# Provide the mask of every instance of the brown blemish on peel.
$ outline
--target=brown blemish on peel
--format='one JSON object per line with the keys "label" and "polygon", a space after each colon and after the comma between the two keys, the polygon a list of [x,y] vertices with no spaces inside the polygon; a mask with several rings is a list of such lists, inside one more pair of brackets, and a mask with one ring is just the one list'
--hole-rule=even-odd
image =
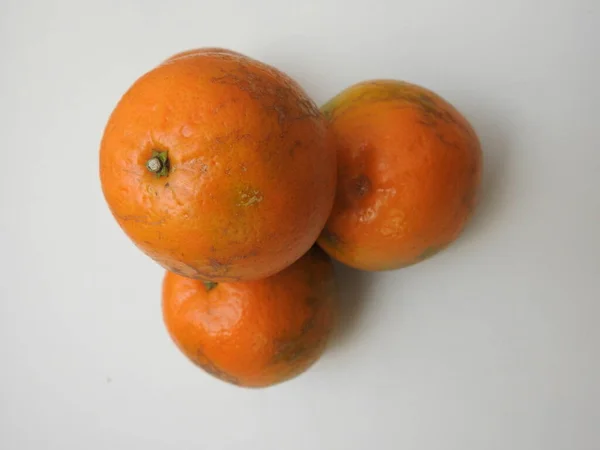
{"label": "brown blemish on peel", "polygon": [[443,248],[444,247],[428,247],[417,257],[417,261],[422,261],[431,257],[435,255],[440,252]]}
{"label": "brown blemish on peel", "polygon": [[357,193],[358,197],[363,197],[368,194],[371,189],[371,181],[366,175],[362,174],[353,180],[353,190]]}
{"label": "brown blemish on peel", "polygon": [[258,248],[257,250],[256,248],[245,254],[234,256],[228,259],[227,264],[229,264],[236,261],[245,260],[249,258],[254,257],[258,255]]}
{"label": "brown blemish on peel", "polygon": [[216,259],[215,258],[211,258],[210,260],[209,258],[209,263],[212,269],[213,269],[215,273],[226,273],[228,270],[228,266],[226,263],[222,263]]}
{"label": "brown blemish on peel", "polygon": [[332,232],[327,228],[326,228],[322,231],[321,238],[324,240],[328,242],[331,246],[336,247],[342,243],[341,238],[340,240],[339,236]]}
{"label": "brown blemish on peel", "polygon": [[310,316],[304,323],[301,330],[301,336],[305,335],[313,329],[316,325],[316,321],[314,316]]}
{"label": "brown blemish on peel", "polygon": [[374,80],[357,85],[329,100],[322,108],[323,115],[330,120],[340,116],[355,106],[367,102],[371,103],[380,102],[398,102],[398,107],[413,107],[421,111],[424,118],[422,124],[432,127],[438,121],[454,124],[461,128],[466,130],[463,124],[456,120],[453,114],[449,111],[441,98],[421,87],[406,82],[387,80]]}
{"label": "brown blemish on peel", "polygon": [[155,256],[155,259],[162,265],[172,272],[178,275],[193,279],[207,280],[210,279],[210,274],[203,272],[192,266],[181,261],[177,261],[169,260]]}
{"label": "brown blemish on peel", "polygon": [[273,356],[272,363],[275,364],[282,362],[289,363],[293,362],[299,359],[306,353],[307,349],[302,341],[302,337],[298,337],[298,338],[282,341],[276,344],[275,352]]}
{"label": "brown blemish on peel", "polygon": [[236,67],[227,70],[221,69],[222,75],[211,78],[211,83],[234,86],[238,89],[248,94],[252,99],[256,100],[269,115],[276,119],[282,135],[291,122],[318,117],[319,111],[315,104],[307,99],[297,100],[298,93],[296,87],[284,79],[285,86],[273,86],[269,79],[274,73],[269,67],[263,67],[261,71],[268,72],[264,76],[251,70],[245,64],[241,64]]}
{"label": "brown blemish on peel", "polygon": [[293,144],[289,149],[289,153],[292,157],[294,155],[295,149],[301,146],[302,144],[303,143],[299,140],[295,140]]}
{"label": "brown blemish on peel", "polygon": [[215,288],[217,287],[218,283],[210,281],[203,281],[204,286],[207,292],[209,292]]}
{"label": "brown blemish on peel", "polygon": [[202,350],[198,350],[194,362],[198,365],[208,373],[217,378],[222,380],[236,385],[240,385],[240,380],[236,377],[226,372],[218,367],[208,358],[204,354]]}
{"label": "brown blemish on peel", "polygon": [[311,347],[307,346],[306,337],[316,326],[316,319],[314,314],[311,314],[304,322],[298,335],[291,338],[281,340],[275,343],[275,352],[273,356],[272,363],[275,364],[282,362],[290,363],[307,356],[307,353],[310,352]]}

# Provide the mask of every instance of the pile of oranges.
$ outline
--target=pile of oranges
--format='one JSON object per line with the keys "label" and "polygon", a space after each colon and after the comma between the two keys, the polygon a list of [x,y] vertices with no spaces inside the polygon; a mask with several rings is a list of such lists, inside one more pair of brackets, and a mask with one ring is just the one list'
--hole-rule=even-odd
{"label": "pile of oranges", "polygon": [[162,297],[164,323],[177,346],[191,361],[218,378],[241,386],[262,387],[282,382],[302,373],[321,356],[336,321],[338,299],[331,258],[358,269],[371,271],[397,269],[421,261],[448,246],[461,233],[476,204],[482,165],[480,143],[472,127],[454,107],[428,89],[401,81],[378,80],[359,83],[343,91],[319,109],[300,86],[281,71],[239,53],[219,48],[206,48],[178,53],[138,79],[122,97],[107,122],[100,148],[100,175],[104,196],[116,221],[136,246],[166,269]]}

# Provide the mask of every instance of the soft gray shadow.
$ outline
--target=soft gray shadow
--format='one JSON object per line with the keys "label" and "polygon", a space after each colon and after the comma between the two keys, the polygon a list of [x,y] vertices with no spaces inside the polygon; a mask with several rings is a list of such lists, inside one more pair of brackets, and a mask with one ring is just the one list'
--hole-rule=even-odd
{"label": "soft gray shadow", "polygon": [[[467,89],[453,98],[451,102],[471,123],[480,139],[483,153],[483,172],[478,205],[461,239],[468,239],[491,229],[498,218],[505,213],[510,201],[506,194],[510,176],[511,147],[510,132],[510,121],[518,120],[513,111],[504,111],[496,109],[498,102],[492,102]],[[304,37],[287,36],[277,42],[255,48],[251,56],[270,64],[285,72],[298,82],[319,105],[337,93],[340,85],[348,85],[360,81],[340,71],[337,57],[329,57],[325,53],[311,51],[324,43],[315,40],[307,42]],[[338,325],[331,339],[330,348],[335,349],[351,341],[360,328],[361,320],[371,296],[372,286],[376,277],[370,273],[356,270],[338,263],[334,263],[340,298],[340,311]],[[404,79],[399,73],[397,79]],[[411,80],[417,84],[419,80]]]}
{"label": "soft gray shadow", "polygon": [[339,295],[339,313],[337,325],[330,342],[330,348],[335,348],[344,345],[349,342],[360,327],[360,319],[369,297],[369,293],[373,279],[373,274],[366,272],[350,268],[340,263],[334,262],[334,267]]}
{"label": "soft gray shadow", "polygon": [[483,154],[483,171],[478,204],[464,234],[467,239],[471,235],[482,233],[489,229],[503,213],[508,205],[508,199],[505,194],[510,181],[511,142],[506,117],[499,113],[491,113],[480,106],[471,108],[463,108],[463,112],[474,128],[480,140]]}

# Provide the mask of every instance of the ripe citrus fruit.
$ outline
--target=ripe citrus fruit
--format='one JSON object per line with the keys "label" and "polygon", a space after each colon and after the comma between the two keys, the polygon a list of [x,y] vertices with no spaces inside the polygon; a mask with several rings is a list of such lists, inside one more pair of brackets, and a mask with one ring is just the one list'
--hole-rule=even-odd
{"label": "ripe citrus fruit", "polygon": [[401,81],[380,80],[360,83],[344,90],[322,107],[336,140],[338,163],[338,185],[333,211],[318,241],[323,249],[337,260],[359,269],[370,270],[395,269],[415,263],[441,250],[457,238],[470,217],[476,202],[481,175],[482,157],[479,140],[470,124],[455,108],[439,96],[424,88]]}
{"label": "ripe citrus fruit", "polygon": [[105,198],[117,222],[138,247],[168,270],[193,278],[222,281],[258,279],[276,273],[300,258],[314,243],[323,227],[333,204],[336,174],[335,151],[327,142],[328,131],[323,116],[304,91],[286,75],[267,65],[232,51],[209,48],[179,53],[139,78],[123,96],[109,118],[100,146],[100,177]]}
{"label": "ripe citrus fruit", "polygon": [[264,387],[284,381],[303,372],[320,357],[334,323],[337,302],[331,259],[315,245],[306,255],[285,270],[263,280],[231,283],[216,283],[190,279],[167,271],[163,286],[163,315],[166,326],[172,338],[181,351],[193,362],[211,374],[225,381],[248,387]]}

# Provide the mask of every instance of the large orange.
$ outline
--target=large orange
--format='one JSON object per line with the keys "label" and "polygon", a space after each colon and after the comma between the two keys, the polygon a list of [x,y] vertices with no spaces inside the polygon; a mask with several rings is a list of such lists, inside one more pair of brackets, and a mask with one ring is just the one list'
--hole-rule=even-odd
{"label": "large orange", "polygon": [[353,267],[366,270],[386,270],[410,265],[438,252],[457,238],[467,222],[475,206],[481,174],[482,158],[479,140],[470,124],[453,106],[436,94],[424,88],[401,81],[379,80],[360,83],[341,92],[322,108],[336,137],[338,157],[338,183],[335,204],[319,243],[331,256]]}
{"label": "large orange", "polygon": [[213,375],[225,381],[248,387],[263,387],[284,381],[301,373],[317,360],[322,353],[335,320],[336,310],[336,294],[331,259],[316,245],[301,259],[280,273],[259,281],[228,283],[213,283],[189,279],[167,271],[163,287],[163,317],[169,333],[180,350],[192,361]]}
{"label": "large orange", "polygon": [[301,257],[317,239],[331,209],[335,192],[335,151],[327,143],[327,130],[323,116],[304,91],[286,75],[269,66],[237,53],[220,49],[198,49],[177,54],[138,79],[119,101],[106,126],[100,149],[100,175],[104,194],[111,211],[121,227],[140,249],[171,271],[193,278],[221,281],[258,279],[280,271]]}

